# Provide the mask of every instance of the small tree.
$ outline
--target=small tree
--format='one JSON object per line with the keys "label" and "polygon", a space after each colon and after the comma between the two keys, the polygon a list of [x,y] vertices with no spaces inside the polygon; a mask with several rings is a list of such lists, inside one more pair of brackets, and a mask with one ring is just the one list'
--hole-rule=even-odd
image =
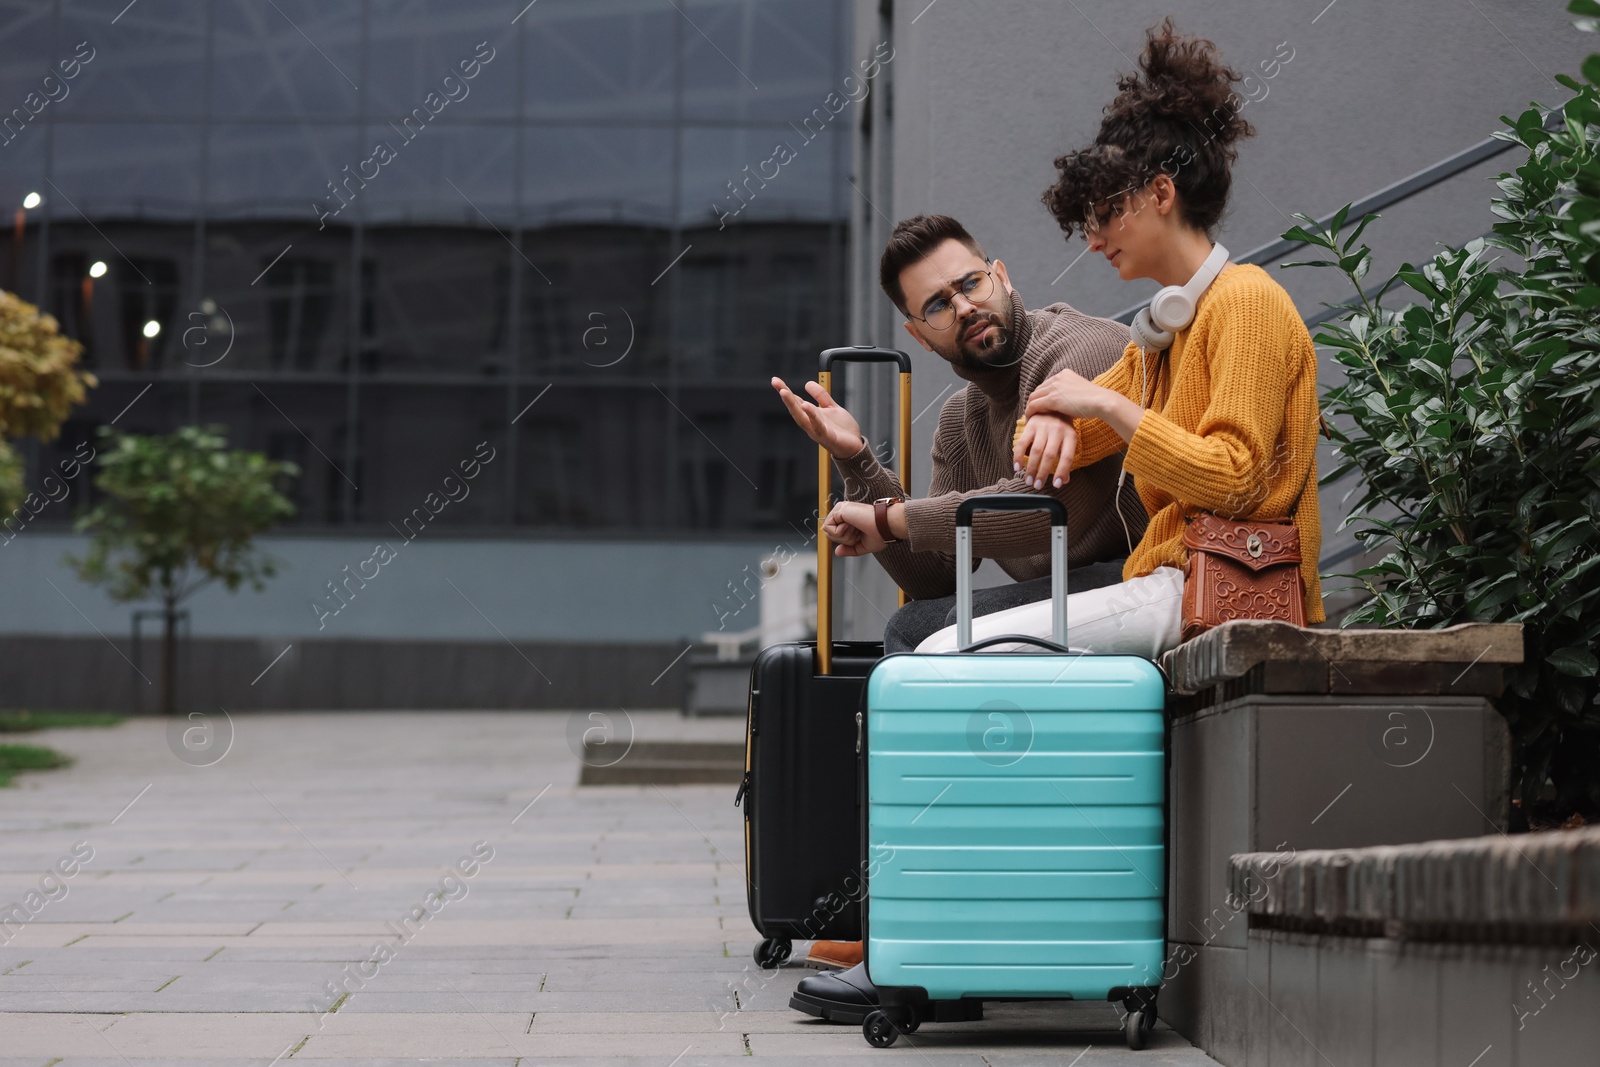
{"label": "small tree", "polygon": [[[1527,148],[1527,158],[1514,173],[1499,176],[1493,235],[1442,251],[1420,267],[1404,264],[1396,275],[1419,301],[1392,309],[1360,290],[1372,257],[1359,239],[1372,214],[1343,235],[1347,206],[1325,230],[1305,216],[1284,238],[1306,241],[1332,255],[1315,265],[1333,266],[1349,277],[1359,296],[1316,337],[1344,368],[1347,381],[1324,394],[1340,459],[1328,482],[1356,470],[1362,477],[1350,517],[1364,546],[1387,550],[1377,562],[1351,576],[1371,595],[1345,622],[1428,629],[1473,620],[1523,623],[1524,663],[1509,672],[1500,705],[1513,731],[1513,787],[1524,820],[1533,825],[1559,822],[1576,810],[1591,819],[1600,813],[1600,660],[1600,386],[1600,70],[1600,55],[1582,65],[1588,84],[1558,76],[1576,95],[1557,112],[1535,105],[1496,135]],[[1572,12],[1600,18],[1600,3],[1575,0]],[[1515,253],[1509,266],[1491,256],[1493,247]]]}
{"label": "small tree", "polygon": [[160,700],[162,711],[171,715],[175,710],[177,607],[202,587],[219,580],[232,592],[247,583],[258,592],[276,572],[275,560],[253,548],[252,536],[295,514],[294,505],[278,490],[278,483],[299,473],[295,464],[271,461],[261,453],[227,450],[222,427],[185,427],[168,436],[141,436],[104,429],[95,484],[102,500],[78,520],[77,529],[91,533],[89,552],[83,558],[66,558],[84,581],[105,586],[112,599],[129,602],[159,596],[164,614]]}
{"label": "small tree", "polygon": [[0,514],[10,514],[23,498],[23,474],[21,460],[5,440],[28,435],[43,441],[53,440],[70,410],[85,399],[86,389],[97,384],[92,376],[75,369],[82,352],[81,343],[61,335],[55,319],[8,292],[0,291]]}

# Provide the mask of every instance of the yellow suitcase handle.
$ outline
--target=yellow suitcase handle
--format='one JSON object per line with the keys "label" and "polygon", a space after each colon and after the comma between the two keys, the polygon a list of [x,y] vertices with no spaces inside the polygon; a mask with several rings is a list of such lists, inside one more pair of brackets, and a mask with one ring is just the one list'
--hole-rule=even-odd
{"label": "yellow suitcase handle", "polygon": [[[821,354],[818,381],[824,390],[832,391],[832,366],[839,362],[892,362],[899,366],[899,396],[897,473],[903,490],[909,494],[911,473],[911,373],[909,356],[902,351],[876,348],[870,345],[826,350]],[[830,675],[832,664],[832,584],[834,556],[832,543],[823,532],[822,525],[831,508],[831,457],[826,449],[819,445],[818,453],[817,566],[817,665],[819,675]],[[903,589],[899,591],[899,603],[902,607],[907,600]]]}

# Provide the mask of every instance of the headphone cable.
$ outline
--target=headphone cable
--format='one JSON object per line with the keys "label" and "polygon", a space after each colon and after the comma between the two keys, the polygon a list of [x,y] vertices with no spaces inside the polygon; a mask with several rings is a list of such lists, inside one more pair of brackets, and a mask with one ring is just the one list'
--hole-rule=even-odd
{"label": "headphone cable", "polygon": [[[1122,492],[1127,472],[1125,451],[1123,463],[1120,469],[1114,500],[1114,507],[1123,526],[1130,556],[1133,551],[1131,532],[1122,509]],[[1145,409],[1149,393],[1149,384],[1145,362],[1146,350],[1142,343],[1139,348],[1141,372],[1141,410]]]}

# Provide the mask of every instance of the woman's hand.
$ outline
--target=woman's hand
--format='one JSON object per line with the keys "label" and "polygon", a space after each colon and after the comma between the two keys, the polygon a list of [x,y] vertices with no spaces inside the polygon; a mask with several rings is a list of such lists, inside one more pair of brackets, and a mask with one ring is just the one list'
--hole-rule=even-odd
{"label": "woman's hand", "polygon": [[1078,447],[1078,433],[1071,418],[1050,414],[1036,414],[1028,418],[1014,446],[1014,469],[1021,472],[1026,483],[1032,488],[1043,489],[1049,480],[1057,489],[1067,482]]}
{"label": "woman's hand", "polygon": [[1026,416],[1047,413],[1069,417],[1088,418],[1102,417],[1107,395],[1121,395],[1097,385],[1068,368],[1051,375],[1036,387],[1030,395],[1025,411]]}
{"label": "woman's hand", "polygon": [[1024,413],[1028,418],[1046,413],[1073,418],[1095,418],[1106,422],[1126,442],[1130,442],[1146,410],[1115,390],[1100,386],[1069,369],[1064,369],[1044,380],[1031,394]]}

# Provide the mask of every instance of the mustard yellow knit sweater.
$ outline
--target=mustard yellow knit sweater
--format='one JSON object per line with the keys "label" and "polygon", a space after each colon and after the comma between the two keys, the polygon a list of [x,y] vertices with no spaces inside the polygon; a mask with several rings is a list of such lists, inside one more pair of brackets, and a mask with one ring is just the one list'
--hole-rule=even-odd
{"label": "mustard yellow knit sweater", "polygon": [[[1318,565],[1321,541],[1321,518],[1317,495],[1316,446],[1320,423],[1316,353],[1310,335],[1286,291],[1258,266],[1229,264],[1200,298],[1193,323],[1177,333],[1164,362],[1153,352],[1145,354],[1149,411],[1128,443],[1099,419],[1078,419],[1080,442],[1074,469],[1126,449],[1124,462],[1152,519],[1124,566],[1124,580],[1149,574],[1160,565],[1182,567],[1188,555],[1181,542],[1185,515],[1204,510],[1238,518],[1286,516],[1304,486],[1293,521],[1300,533],[1307,622],[1324,622]],[[1120,361],[1094,381],[1138,403],[1141,399],[1139,347],[1130,342]]]}

